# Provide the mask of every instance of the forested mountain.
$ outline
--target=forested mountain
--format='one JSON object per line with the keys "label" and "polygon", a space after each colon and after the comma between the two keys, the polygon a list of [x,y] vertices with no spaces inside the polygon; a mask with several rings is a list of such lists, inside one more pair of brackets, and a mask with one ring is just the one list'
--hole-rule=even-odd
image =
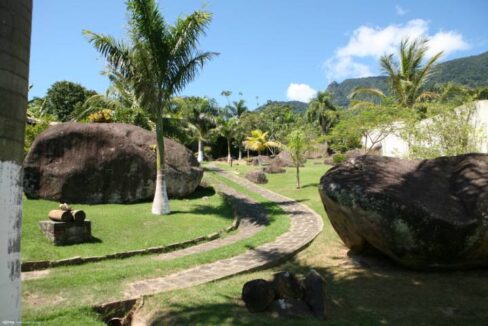
{"label": "forested mountain", "polygon": [[256,112],[260,112],[267,108],[267,107],[274,106],[287,106],[289,107],[296,113],[302,114],[307,110],[308,104],[303,102],[297,101],[274,101],[268,100],[266,104],[262,105],[255,109]]}
{"label": "forested mountain", "polygon": [[[488,51],[475,56],[456,59],[444,62],[437,65],[433,73],[427,86],[429,88],[436,84],[441,83],[453,82],[471,87],[476,87],[488,85]],[[332,93],[332,101],[341,106],[348,106],[348,96],[357,86],[380,88],[383,92],[388,93],[388,86],[386,77],[382,76],[371,77],[347,79],[339,83],[333,82],[328,86],[327,90]]]}

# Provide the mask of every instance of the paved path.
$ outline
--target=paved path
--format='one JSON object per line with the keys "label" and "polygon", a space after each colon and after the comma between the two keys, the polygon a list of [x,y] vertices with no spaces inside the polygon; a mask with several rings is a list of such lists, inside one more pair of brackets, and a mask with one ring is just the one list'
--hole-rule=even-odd
{"label": "paved path", "polygon": [[217,191],[221,192],[230,202],[234,212],[234,216],[239,219],[239,226],[235,234],[221,238],[215,240],[172,252],[162,254],[157,256],[157,259],[164,260],[168,260],[208,251],[219,248],[250,237],[263,229],[268,223],[266,209],[262,205],[257,203],[250,198],[244,195],[232,188],[224,184],[221,183],[216,186]]}
{"label": "paved path", "polygon": [[186,288],[238,274],[272,266],[290,257],[304,248],[321,232],[323,225],[322,218],[306,206],[288,198],[267,190],[239,177],[231,172],[227,172],[213,167],[215,172],[239,184],[271,201],[276,202],[291,219],[291,225],[289,231],[281,235],[274,241],[249,250],[240,255],[210,263],[201,265],[162,277],[143,280],[129,284],[124,293],[125,297],[132,298],[178,289]]}

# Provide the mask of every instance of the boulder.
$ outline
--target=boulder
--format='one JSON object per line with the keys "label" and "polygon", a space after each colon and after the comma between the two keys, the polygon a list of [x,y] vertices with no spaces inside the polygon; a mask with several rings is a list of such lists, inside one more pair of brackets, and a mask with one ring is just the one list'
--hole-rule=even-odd
{"label": "boulder", "polygon": [[286,299],[279,299],[275,301],[271,304],[272,315],[276,317],[293,318],[299,319],[306,318],[311,316],[311,310],[304,301],[298,299],[288,298]]}
{"label": "boulder", "polygon": [[[295,167],[293,160],[290,154],[286,151],[283,151],[276,155],[272,163],[280,167]],[[307,160],[305,159],[301,162],[300,166],[303,167]]]}
{"label": "boulder", "polygon": [[[86,203],[90,204],[107,203],[129,203],[149,200],[154,196],[156,173],[156,134],[133,125],[114,123],[63,123],[51,127],[37,137],[24,161],[24,192],[28,198],[39,198],[71,203]],[[165,139],[167,188],[170,197],[183,197],[192,193],[199,184],[203,174],[203,170],[189,150],[182,145],[170,139]]]}
{"label": "boulder", "polygon": [[266,184],[268,181],[266,176],[264,172],[262,171],[249,171],[245,176],[245,178],[254,183],[259,184]]}
{"label": "boulder", "polygon": [[297,278],[293,273],[287,272],[282,272],[274,274],[273,279],[273,286],[275,293],[276,298],[283,299],[289,298],[294,299],[301,299],[303,295],[303,290],[302,286]]}
{"label": "boulder", "polygon": [[326,319],[325,291],[325,281],[319,273],[312,268],[307,275],[304,281],[304,300],[308,305],[311,309],[314,316],[319,319]]}
{"label": "boulder", "polygon": [[418,269],[457,269],[488,265],[488,154],[467,154],[453,157],[442,157],[430,160],[408,160],[377,156],[362,156],[331,169],[321,178],[319,190],[326,212],[334,228],[349,249],[360,252],[373,248],[388,256],[403,266]]}
{"label": "boulder", "polygon": [[245,305],[249,312],[261,312],[267,310],[275,298],[273,287],[271,283],[265,280],[261,279],[255,279],[245,283],[242,290],[242,300],[244,301]]}
{"label": "boulder", "polygon": [[272,160],[270,165],[263,167],[263,171],[266,173],[273,174],[285,173],[286,171],[279,163],[276,159]]}

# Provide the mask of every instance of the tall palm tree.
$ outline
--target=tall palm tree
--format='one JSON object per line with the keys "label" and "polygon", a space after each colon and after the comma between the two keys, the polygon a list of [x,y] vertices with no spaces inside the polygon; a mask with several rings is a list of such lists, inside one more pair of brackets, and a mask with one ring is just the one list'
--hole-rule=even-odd
{"label": "tall palm tree", "polygon": [[314,123],[318,123],[321,129],[323,134],[327,134],[334,125],[338,120],[338,114],[337,109],[331,101],[331,97],[330,93],[326,91],[321,91],[323,92],[318,92],[317,96],[309,102],[308,108],[306,112],[306,117],[309,122]]}
{"label": "tall palm tree", "polygon": [[229,119],[225,119],[221,116],[218,120],[217,129],[217,133],[221,136],[225,138],[227,142],[227,161],[231,166],[232,164],[231,149],[231,143],[236,131],[236,129],[238,122],[237,118],[235,117]]}
{"label": "tall palm tree", "polygon": [[206,98],[192,97],[186,98],[177,98],[173,100],[180,109],[184,121],[185,121],[198,143],[198,147],[197,158],[198,162],[202,162],[204,158],[203,155],[203,142],[207,141],[209,133],[216,125],[216,117],[218,113],[218,110],[215,103]]}
{"label": "tall palm tree", "polygon": [[118,72],[131,81],[139,103],[143,109],[149,112],[152,120],[156,123],[157,153],[157,170],[156,189],[152,207],[152,213],[159,215],[170,213],[169,204],[166,188],[165,159],[163,123],[163,113],[168,110],[172,96],[182,90],[196,75],[206,62],[213,58],[217,54],[212,52],[201,52],[197,50],[199,37],[203,34],[211,19],[211,14],[204,11],[197,11],[186,17],[177,19],[175,25],[168,25],[161,14],[154,0],[130,0],[126,2],[129,15],[129,43],[116,40],[112,37],[84,31],[89,40],[95,47],[107,60],[113,70]]}
{"label": "tall palm tree", "polygon": [[3,0],[0,6],[0,48],[2,52],[2,58],[0,62],[0,112],[0,273],[0,319],[16,323],[20,322],[20,249],[22,188],[21,183],[23,154],[24,133],[26,117],[27,102],[31,28],[32,6],[32,0]]}
{"label": "tall palm tree", "polygon": [[[428,39],[417,39],[411,42],[408,38],[401,41],[399,49],[399,56],[397,61],[394,57],[394,54],[385,55],[380,58],[380,65],[382,69],[388,76],[388,80],[392,93],[398,105],[405,107],[412,107],[423,98],[422,91],[422,87],[425,83],[432,72],[432,69],[444,52],[437,53],[425,62],[428,49]],[[387,96],[379,89],[361,87],[356,89],[351,93],[350,98],[353,99],[360,94],[368,94],[383,98]]]}
{"label": "tall palm tree", "polygon": [[258,152],[258,158],[261,154],[261,152],[267,149],[276,148],[280,147],[280,144],[278,142],[267,140],[268,132],[264,132],[258,129],[251,131],[251,136],[248,136],[244,142],[245,148],[254,151]]}
{"label": "tall palm tree", "polygon": [[[236,127],[239,127],[240,119],[242,115],[246,112],[248,112],[248,109],[243,99],[238,100],[240,101],[234,101],[231,107],[232,114],[237,118],[237,122]],[[234,135],[238,149],[238,160],[242,160],[242,143],[244,139],[243,135],[244,134],[240,132],[236,132]],[[241,94],[242,96],[242,93],[238,93]]]}

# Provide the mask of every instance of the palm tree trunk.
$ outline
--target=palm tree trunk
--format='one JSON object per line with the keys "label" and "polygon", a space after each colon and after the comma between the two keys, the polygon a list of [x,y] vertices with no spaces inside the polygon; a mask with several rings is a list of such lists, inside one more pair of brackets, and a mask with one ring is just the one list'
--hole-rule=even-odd
{"label": "palm tree trunk", "polygon": [[165,215],[170,213],[170,210],[166,184],[165,163],[164,157],[165,157],[164,143],[163,128],[163,121],[161,115],[162,114],[158,114],[156,127],[157,143],[157,173],[155,193],[153,202],[152,207],[152,214],[159,215]]}
{"label": "palm tree trunk", "polygon": [[0,126],[0,268],[0,319],[16,323],[20,322],[20,243],[22,208],[22,167],[24,134],[27,103],[32,7],[32,0],[3,0],[0,9],[0,25],[2,25],[0,35],[0,46],[4,57],[0,62]]}
{"label": "palm tree trunk", "polygon": [[197,160],[199,163],[203,162],[204,159],[203,152],[202,140],[199,137],[198,142],[198,151]]}
{"label": "palm tree trunk", "polygon": [[238,160],[241,161],[242,159],[242,150],[240,146],[238,148]]}
{"label": "palm tree trunk", "polygon": [[231,140],[229,139],[227,139],[227,148],[228,152],[227,161],[231,166],[232,161],[231,152]]}

